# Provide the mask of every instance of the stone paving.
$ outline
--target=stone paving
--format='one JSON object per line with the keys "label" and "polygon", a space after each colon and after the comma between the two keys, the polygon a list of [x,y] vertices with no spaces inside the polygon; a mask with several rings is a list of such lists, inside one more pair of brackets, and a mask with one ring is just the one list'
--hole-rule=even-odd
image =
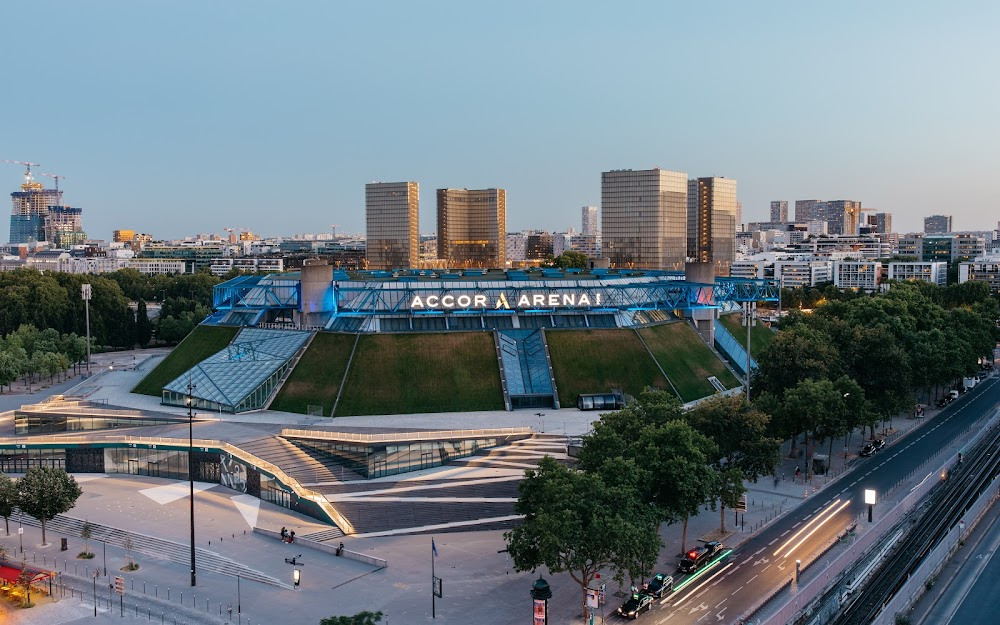
{"label": "stone paving", "polygon": [[[502,531],[455,532],[436,534],[436,574],[443,579],[444,597],[436,601],[436,619],[431,616],[430,573],[432,564],[431,535],[385,535],[341,538],[348,550],[385,559],[389,567],[382,569],[296,545],[287,545],[251,532],[254,526],[275,531],[284,525],[300,536],[326,528],[312,519],[257,500],[255,517],[239,493],[214,484],[196,494],[197,544],[251,568],[290,581],[292,567],[283,560],[302,553],[302,584],[299,590],[241,581],[242,623],[316,623],[324,616],[382,609],[389,623],[453,623],[504,624],[530,619],[529,589],[539,573],[549,581],[555,597],[550,602],[550,623],[580,623],[581,590],[567,574],[514,572],[505,553]],[[154,497],[145,492],[169,485],[172,481],[135,476],[80,476],[85,495],[68,515],[175,542],[180,550],[189,549],[188,498]],[[153,554],[142,554],[138,573],[126,577],[131,588],[125,602],[137,603],[147,622],[159,610],[167,624],[173,616],[180,623],[226,622],[225,605],[236,604],[236,579],[216,573],[199,571],[197,589],[190,590],[188,567]],[[805,480],[794,472],[801,459],[784,457],[778,477],[749,485],[748,510],[734,532],[733,511],[726,511],[726,544],[737,546],[767,522],[812,497],[855,461],[862,441],[855,432],[845,459],[842,444],[835,445],[830,475]],[[336,425],[449,428],[528,426],[570,436],[584,434],[598,414],[569,410],[547,411],[543,420],[529,412],[503,412],[337,418]],[[57,535],[49,534],[50,546],[42,546],[38,528],[24,527],[25,557],[57,564],[67,585],[84,592],[19,613],[24,622],[93,622],[92,582],[84,568],[95,564],[71,558],[80,547],[80,538],[71,535],[69,552],[59,553]],[[86,382],[97,388],[89,399],[106,399],[109,404],[161,410],[158,400],[128,393],[160,355],[146,362],[137,358],[137,371],[104,371]],[[221,420],[287,424],[328,423],[332,420],[266,411],[249,415],[220,415]],[[664,546],[656,568],[671,571],[681,550],[681,525],[663,527]],[[707,509],[689,522],[688,541],[719,534],[720,513]],[[927,408],[923,419],[896,418],[887,433],[891,443],[934,418],[939,411]],[[119,548],[108,546],[109,569],[123,565],[125,554]],[[0,542],[13,552],[17,536],[0,536]],[[107,607],[99,608],[100,620],[113,618]],[[98,593],[107,592],[107,577],[98,582]],[[619,600],[612,596],[606,608],[609,615]],[[158,595],[170,587],[170,600]],[[0,427],[10,432],[9,417]],[[619,590],[609,581],[609,594]]]}

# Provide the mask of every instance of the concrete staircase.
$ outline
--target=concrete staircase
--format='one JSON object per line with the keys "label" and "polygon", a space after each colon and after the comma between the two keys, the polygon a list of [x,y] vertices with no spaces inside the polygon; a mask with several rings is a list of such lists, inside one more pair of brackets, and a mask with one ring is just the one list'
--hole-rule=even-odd
{"label": "concrete staircase", "polygon": [[[133,544],[132,551],[139,554],[181,564],[190,564],[190,545],[177,543],[137,533],[98,524],[91,523],[91,549],[99,541],[123,548],[125,536],[131,536]],[[211,551],[196,547],[197,569],[233,576],[240,575],[242,578],[284,588],[290,588],[288,584]],[[85,521],[63,515],[59,515],[46,522],[46,532],[79,539]],[[9,519],[28,526],[41,527],[40,522],[32,517],[16,512]]]}
{"label": "concrete staircase", "polygon": [[340,465],[332,458],[297,445],[277,435],[240,443],[240,448],[279,467],[288,475],[306,487],[323,483],[359,480],[363,478],[355,472]]}

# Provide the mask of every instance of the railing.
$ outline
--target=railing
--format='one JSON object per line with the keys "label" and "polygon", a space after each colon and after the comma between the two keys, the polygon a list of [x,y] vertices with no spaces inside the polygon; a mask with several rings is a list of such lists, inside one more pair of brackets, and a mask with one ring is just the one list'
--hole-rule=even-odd
{"label": "railing", "polygon": [[[353,525],[330,504],[322,495],[303,486],[277,466],[227,442],[209,439],[193,439],[190,446],[195,448],[216,449],[259,469],[265,470],[281,483],[291,489],[299,499],[311,502],[317,507],[347,535],[355,532]],[[0,445],[12,445],[23,448],[27,446],[28,442],[32,445],[56,444],[57,445],[97,443],[109,444],[164,445],[181,449],[189,446],[182,438],[175,438],[108,435],[67,438],[48,436],[25,439],[6,437],[0,438]]]}
{"label": "railing", "polygon": [[[957,452],[950,449],[943,449],[939,453],[923,462],[916,470],[896,483],[884,496],[879,505],[880,509],[888,511],[871,525],[859,521],[865,513],[855,518],[862,535],[851,544],[849,549],[831,559],[822,571],[810,573],[811,579],[797,588],[792,584],[794,595],[772,613],[762,618],[761,623],[785,624],[794,621],[803,610],[827,593],[857,561],[876,545],[878,541],[898,523],[939,483],[942,471],[957,461]],[[965,430],[965,435],[975,432],[971,439],[958,448],[973,446],[992,427],[1000,414],[998,410],[988,417],[981,419]],[[918,471],[927,472],[923,480],[905,492],[898,491]],[[747,611],[748,616],[763,610],[780,592],[764,598]],[[830,540],[809,563],[815,562],[841,540],[839,536]],[[930,471],[926,467],[931,463],[936,467]],[[804,562],[803,571],[809,566]]]}
{"label": "railing", "polygon": [[282,429],[281,436],[287,437],[372,443],[403,441],[430,440],[437,440],[453,438],[470,438],[486,436],[531,435],[532,429],[528,427],[480,429],[466,430],[450,430],[399,432],[375,434],[366,434],[343,432],[291,429]]}

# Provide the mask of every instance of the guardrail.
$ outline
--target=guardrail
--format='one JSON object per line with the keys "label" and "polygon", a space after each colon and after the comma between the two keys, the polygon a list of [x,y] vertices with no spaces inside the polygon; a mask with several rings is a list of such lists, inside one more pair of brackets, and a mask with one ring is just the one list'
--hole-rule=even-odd
{"label": "guardrail", "polygon": [[[865,513],[859,514],[854,520],[861,532],[849,549],[831,559],[823,570],[810,574],[810,580],[797,586],[794,582],[794,573],[789,580],[794,595],[774,612],[762,618],[761,623],[785,624],[796,620],[802,611],[824,596],[832,587],[840,582],[844,574],[858,561],[868,555],[882,537],[898,523],[939,483],[941,472],[957,461],[957,452],[944,449],[921,464],[915,471],[898,482],[884,496],[878,507],[884,510],[887,502],[891,504],[891,508],[871,525],[861,521]],[[991,416],[982,418],[965,430],[966,435],[975,431],[971,439],[961,445],[962,449],[975,444],[995,424],[1000,412],[996,411]],[[897,492],[917,471],[923,470],[929,464],[937,465],[935,469],[927,472],[923,480],[906,492]],[[838,536],[824,545],[803,569],[816,562],[843,538]],[[764,598],[747,611],[747,615],[754,615],[762,610],[781,593]]]}
{"label": "guardrail", "polygon": [[439,440],[445,438],[470,438],[486,436],[528,435],[532,434],[532,429],[528,427],[460,430],[421,431],[368,434],[345,432],[291,429],[282,429],[281,436],[290,437],[370,443],[401,441],[432,440]]}
{"label": "guardrail", "polygon": [[[301,500],[308,501],[322,512],[346,534],[354,533],[354,526],[320,494],[303,486],[277,466],[225,441],[206,439],[195,439],[190,443],[193,448],[215,449],[241,460],[247,464],[270,473],[274,478],[287,487]],[[162,445],[183,449],[188,447],[187,441],[177,438],[108,435],[67,438],[50,436],[24,438],[0,437],[0,445],[13,445],[22,449],[28,444],[37,445],[54,444],[59,445],[97,443],[111,444]]]}
{"label": "guardrail", "polygon": [[[344,549],[338,551],[338,547],[306,538],[302,538],[296,537],[294,543],[329,554],[365,563],[375,567],[377,570],[387,568],[388,565],[386,560],[350,550]],[[280,532],[254,527],[253,532],[265,535],[276,539],[281,540]]]}

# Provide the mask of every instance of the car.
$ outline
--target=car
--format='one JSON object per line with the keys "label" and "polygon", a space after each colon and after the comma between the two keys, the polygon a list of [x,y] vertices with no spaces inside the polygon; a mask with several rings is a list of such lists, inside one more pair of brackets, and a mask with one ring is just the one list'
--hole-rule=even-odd
{"label": "car", "polygon": [[947,397],[943,397],[936,402],[937,407],[942,408],[947,406],[949,402],[949,398]]}
{"label": "car", "polygon": [[672,576],[667,574],[659,573],[649,580],[644,586],[642,591],[656,599],[660,598],[671,591],[673,587],[674,581]]}
{"label": "car", "polygon": [[881,439],[876,439],[872,442],[875,447],[876,451],[880,451],[884,448],[886,444],[886,440],[879,438]]}
{"label": "car", "polygon": [[875,455],[879,449],[872,443],[866,443],[862,448],[860,452],[860,457],[869,457]]}
{"label": "car", "polygon": [[701,548],[696,548],[688,551],[678,565],[678,570],[682,573],[693,573],[715,555],[723,549],[723,543],[716,541],[706,542]]}
{"label": "car", "polygon": [[652,607],[653,599],[652,595],[636,592],[631,594],[624,604],[617,609],[616,613],[625,618],[635,619],[643,612],[649,611]]}

